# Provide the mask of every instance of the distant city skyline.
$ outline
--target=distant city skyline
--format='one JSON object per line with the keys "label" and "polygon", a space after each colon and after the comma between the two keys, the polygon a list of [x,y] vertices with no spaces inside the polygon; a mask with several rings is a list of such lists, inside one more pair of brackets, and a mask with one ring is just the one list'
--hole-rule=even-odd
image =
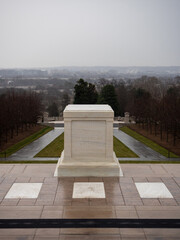
{"label": "distant city skyline", "polygon": [[0,68],[39,68],[65,66],[170,66],[180,66],[180,0],[25,0],[0,0],[0,29],[1,33],[0,42]]}

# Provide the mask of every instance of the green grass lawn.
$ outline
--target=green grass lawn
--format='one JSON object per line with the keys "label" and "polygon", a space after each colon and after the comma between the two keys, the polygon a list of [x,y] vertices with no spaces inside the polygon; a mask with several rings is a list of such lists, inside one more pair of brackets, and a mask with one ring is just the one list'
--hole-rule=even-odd
{"label": "green grass lawn", "polygon": [[172,161],[167,160],[157,161],[159,160],[154,161],[148,160],[149,161],[138,160],[140,161],[136,160],[134,161],[130,160],[122,161],[124,160],[119,160],[119,163],[122,164],[179,164],[180,162],[180,161],[177,161],[173,160],[175,161],[170,160]]}
{"label": "green grass lawn", "polygon": [[[166,157],[168,157],[168,150],[159,145],[151,140],[134,131],[127,127],[123,127],[121,128],[120,129],[120,130],[131,136],[137,140],[141,142],[149,147],[155,151]],[[171,152],[170,153],[170,157],[173,158],[178,158],[180,157],[175,154]]]}
{"label": "green grass lawn", "polygon": [[137,155],[125,145],[118,139],[114,136],[113,139],[113,145],[114,151],[117,157],[120,158],[136,158],[140,156]]}
{"label": "green grass lawn", "polygon": [[60,157],[62,150],[63,152],[64,146],[64,133],[63,133],[59,136],[49,144],[37,154],[36,153],[35,157]]}
{"label": "green grass lawn", "polygon": [[24,139],[17,143],[13,145],[7,149],[1,152],[0,153],[0,158],[5,157],[5,151],[6,153],[6,157],[7,157],[19,150],[25,146],[29,144],[39,138],[53,129],[52,127],[47,126],[45,127],[39,131]]}
{"label": "green grass lawn", "polygon": [[[59,136],[53,141],[38,153],[35,157],[59,157],[64,148],[64,133],[63,133]],[[138,157],[135,153],[131,151],[131,150],[115,137],[114,138],[114,150],[116,154],[117,157]]]}

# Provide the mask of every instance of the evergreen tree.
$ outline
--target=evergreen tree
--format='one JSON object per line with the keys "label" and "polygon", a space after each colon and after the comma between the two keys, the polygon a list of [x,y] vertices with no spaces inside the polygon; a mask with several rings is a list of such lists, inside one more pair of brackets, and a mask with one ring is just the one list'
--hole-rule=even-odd
{"label": "evergreen tree", "polygon": [[95,85],[87,82],[82,79],[80,79],[77,83],[74,88],[75,95],[74,98],[74,104],[95,104],[97,102],[98,94],[96,90]]}
{"label": "evergreen tree", "polygon": [[127,93],[128,95],[127,89],[123,83],[120,83],[115,89],[117,97],[118,105],[119,109],[118,110],[118,115],[123,116],[124,116],[125,111],[126,113],[127,97]]}
{"label": "evergreen tree", "polygon": [[118,113],[118,104],[116,96],[115,89],[113,85],[107,85],[103,87],[101,91],[98,99],[98,103],[103,104],[109,104],[112,108],[114,111],[116,116]]}

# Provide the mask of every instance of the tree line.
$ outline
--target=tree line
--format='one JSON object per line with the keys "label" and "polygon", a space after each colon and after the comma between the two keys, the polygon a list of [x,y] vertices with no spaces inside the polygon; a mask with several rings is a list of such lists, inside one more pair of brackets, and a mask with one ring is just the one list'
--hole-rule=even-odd
{"label": "tree line", "polygon": [[173,145],[176,145],[176,140],[180,138],[180,87],[170,87],[166,92],[161,98],[155,98],[147,91],[141,88],[134,90],[131,109],[131,113],[136,117],[136,123],[144,129],[155,135],[160,135],[160,139],[166,138],[167,143],[169,140],[169,136],[172,135],[173,137]]}
{"label": "tree line", "polygon": [[[62,112],[67,104],[73,101],[74,104],[109,104],[115,112],[115,116],[124,116],[124,112],[130,112],[130,115],[134,117],[137,124],[148,131],[152,134],[156,135],[160,134],[161,139],[164,138],[164,131],[168,142],[171,134],[173,137],[173,143],[176,144],[177,140],[180,136],[180,85],[170,85],[170,86],[162,84],[155,77],[149,78],[143,76],[141,78],[129,83],[122,80],[117,81],[115,80],[110,81],[105,79],[100,79],[98,82],[92,83],[87,82],[82,79],[79,79],[74,86],[74,100],[71,101],[68,94],[64,93],[61,101]],[[0,148],[3,142],[7,142],[9,138],[13,138],[14,134],[18,135],[19,131],[23,131],[32,125],[36,124],[39,117],[42,116],[42,94],[36,94],[35,92],[10,90],[0,95]],[[59,114],[59,103],[49,105],[44,102],[44,109],[48,107],[49,114],[53,116]]]}
{"label": "tree line", "polygon": [[164,131],[166,136],[166,140],[168,143],[170,134],[173,136],[173,144],[176,145],[176,140],[180,138],[180,86],[176,85],[168,87],[160,84],[156,78],[152,77],[152,78],[143,77],[139,79],[132,84],[126,84],[122,81],[109,81],[102,79],[96,84],[89,83],[81,79],[77,82],[74,88],[74,104],[109,104],[112,108],[114,110],[115,116],[123,116],[126,111],[130,113],[134,117],[137,124],[151,133],[155,135],[160,134],[161,141],[164,136],[163,133]]}
{"label": "tree line", "polygon": [[12,90],[0,95],[0,147],[2,146],[4,142],[7,142],[9,138],[13,138],[15,134],[18,135],[20,130],[21,131],[27,130],[27,128],[32,126],[36,124],[38,119],[41,114],[42,116],[42,108],[41,101],[38,95],[33,92],[22,91],[18,92]]}

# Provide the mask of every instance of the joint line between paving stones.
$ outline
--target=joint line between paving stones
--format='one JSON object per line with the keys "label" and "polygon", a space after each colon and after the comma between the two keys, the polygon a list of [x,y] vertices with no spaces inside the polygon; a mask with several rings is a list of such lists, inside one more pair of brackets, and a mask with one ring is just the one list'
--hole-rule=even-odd
{"label": "joint line between paving stones", "polygon": [[168,172],[164,166],[164,164],[161,164],[162,168],[164,169],[167,174],[168,174]]}
{"label": "joint line between paving stones", "polygon": [[180,186],[176,180],[175,181],[175,177],[173,177],[173,179],[179,188],[180,188]]}
{"label": "joint line between paving stones", "polygon": [[[136,213],[138,217],[139,220],[140,218],[140,217],[137,210],[137,206],[134,206]],[[146,240],[147,240],[146,234],[144,228],[142,228],[142,230],[144,234]],[[143,206],[144,204],[142,200]]]}
{"label": "joint line between paving stones", "polygon": [[15,166],[14,164],[8,171],[7,173],[10,173]]}
{"label": "joint line between paving stones", "polygon": [[27,164],[26,164],[24,169],[23,172],[24,173],[27,167]]}
{"label": "joint line between paving stones", "polygon": [[120,182],[119,180],[119,185],[122,196],[123,200],[125,206],[126,204],[124,196],[120,183]]}
{"label": "joint line between paving stones", "polygon": [[[174,182],[176,185],[178,189],[179,191],[180,189],[180,188],[175,179],[173,178],[175,177],[171,177],[171,178]],[[179,204],[175,197],[174,197],[172,192],[171,189],[168,188],[172,195],[174,200],[175,201],[178,206]],[[166,184],[161,177],[162,182],[166,185]],[[160,200],[159,199],[159,201],[160,201]]]}
{"label": "joint line between paving stones", "polygon": [[[54,205],[56,197],[58,186],[58,184],[56,184],[56,188],[54,197],[53,201],[53,205]],[[44,180],[45,182],[45,179]]]}
{"label": "joint line between paving stones", "polygon": [[[136,213],[138,217],[139,220],[140,217],[137,210],[137,206],[134,206]],[[146,234],[144,228],[142,228],[142,230],[144,234],[146,240],[147,240]],[[142,200],[142,202],[143,202],[143,201]],[[143,204],[144,206],[144,203]]]}

